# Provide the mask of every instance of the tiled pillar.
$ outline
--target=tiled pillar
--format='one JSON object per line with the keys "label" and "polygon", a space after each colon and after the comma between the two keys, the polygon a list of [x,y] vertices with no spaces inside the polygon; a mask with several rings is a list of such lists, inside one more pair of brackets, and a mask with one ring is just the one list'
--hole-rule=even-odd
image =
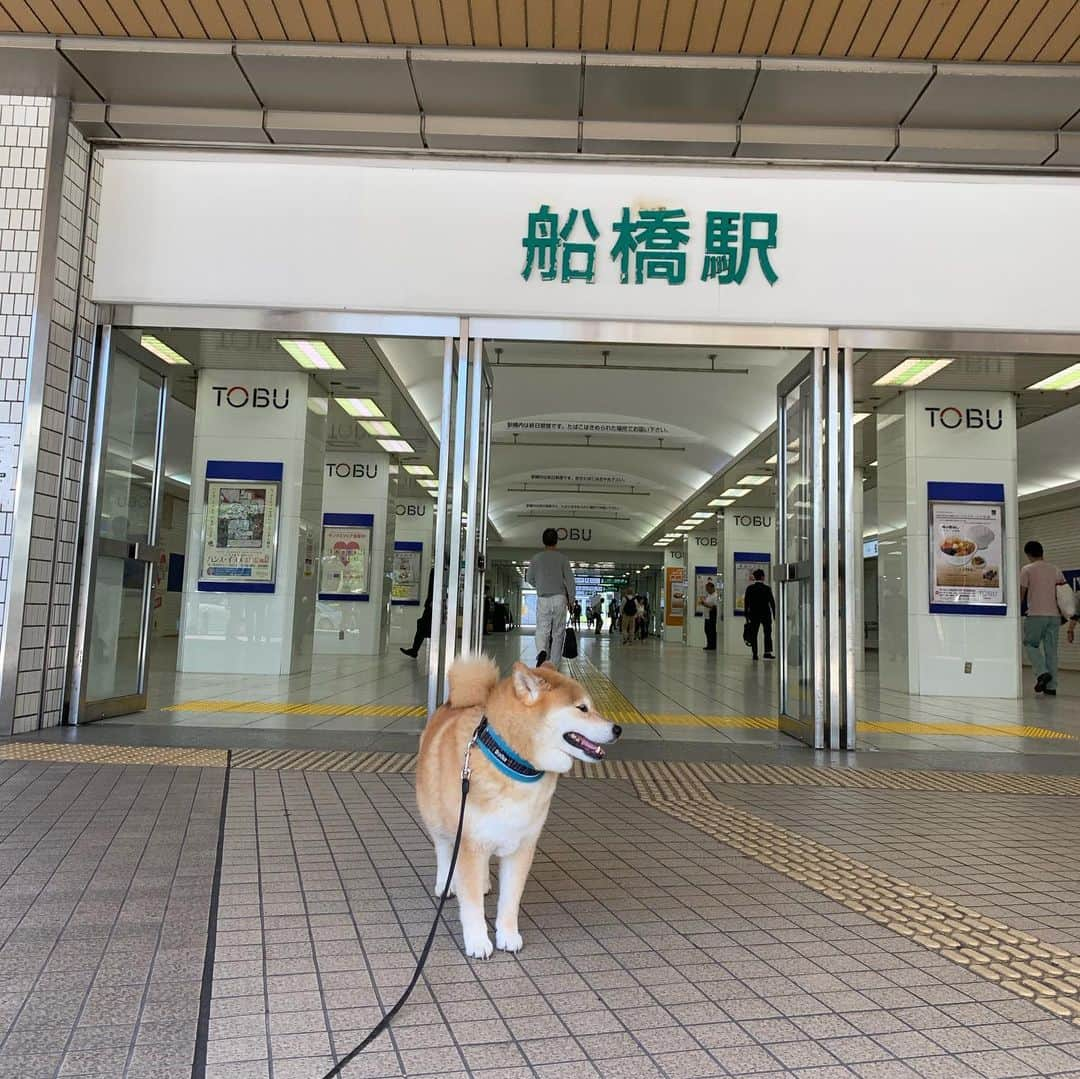
{"label": "tiled pillar", "polygon": [[[878,411],[879,629],[880,687],[918,695],[1016,698],[1020,689],[1018,561],[1015,537],[1018,529],[1015,402],[1011,393],[911,390]],[[994,487],[1002,489],[1005,504],[1004,551],[977,549],[979,570],[1002,574],[1005,610],[980,614],[977,607],[956,610],[957,605],[931,602],[931,556],[940,535],[930,538],[929,501],[932,496],[953,503],[991,495]]]}
{"label": "tiled pillar", "polygon": [[0,96],[0,474],[0,736],[58,725],[62,720],[74,594],[74,574],[95,318],[91,297],[101,170],[82,136],[68,125],[68,102]]}

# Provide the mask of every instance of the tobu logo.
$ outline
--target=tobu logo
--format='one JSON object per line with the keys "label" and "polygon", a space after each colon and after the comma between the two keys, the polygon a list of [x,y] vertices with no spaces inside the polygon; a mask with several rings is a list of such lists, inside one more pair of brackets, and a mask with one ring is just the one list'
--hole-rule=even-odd
{"label": "tobu logo", "polygon": [[559,540],[567,540],[581,542],[587,542],[591,541],[592,533],[592,528],[570,528],[560,527],[557,531]]}
{"label": "tobu logo", "polygon": [[765,515],[734,514],[733,518],[735,525],[742,527],[762,527],[767,528],[773,526],[773,520],[771,516]]}
{"label": "tobu logo", "polygon": [[714,547],[718,546],[718,537],[714,536],[709,537],[703,536],[694,537],[698,546]]}
{"label": "tobu logo", "polygon": [[425,517],[428,506],[414,504],[397,504],[396,509],[396,516]]}
{"label": "tobu logo", "polygon": [[342,462],[326,462],[327,476],[340,478],[373,479],[378,476],[378,463]]}
{"label": "tobu logo", "polygon": [[249,406],[258,409],[272,407],[279,410],[288,408],[290,389],[259,387],[250,388],[242,386],[213,386],[212,389],[216,396],[216,406],[220,407],[224,404],[237,409]]}
{"label": "tobu logo", "polygon": [[932,430],[938,426],[951,430],[955,430],[962,427],[968,430],[984,429],[997,430],[1003,426],[1003,412],[1001,408],[996,409],[976,407],[970,407],[963,409],[953,406],[927,406],[924,410],[929,416],[929,425]]}

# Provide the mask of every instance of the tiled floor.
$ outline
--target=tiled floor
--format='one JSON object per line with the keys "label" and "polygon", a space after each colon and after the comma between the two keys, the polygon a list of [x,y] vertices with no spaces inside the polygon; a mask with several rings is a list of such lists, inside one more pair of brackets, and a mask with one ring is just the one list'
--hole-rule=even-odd
{"label": "tiled floor", "polygon": [[[480,963],[462,958],[453,903],[418,991],[385,1036],[344,1072],[344,1076],[610,1077],[763,1075],[874,1079],[1080,1075],[1080,1026],[1051,1014],[1035,992],[973,965],[918,931],[919,911],[961,902],[978,924],[1007,926],[998,938],[1049,945],[1068,1003],[1080,988],[1080,834],[1071,779],[1056,796],[700,781],[692,768],[644,765],[641,779],[562,779],[523,903],[525,950]],[[0,761],[0,1077],[99,1076],[115,1079],[317,1079],[372,1026],[405,984],[433,913],[431,848],[418,823],[410,775]],[[914,914],[829,893],[838,866],[867,895],[915,896]],[[807,858],[823,880],[798,878]],[[688,824],[711,804],[714,823]]]}
{"label": "tiled floor", "polygon": [[[177,675],[172,649],[158,644],[151,681],[151,710],[105,722],[107,726],[230,730],[247,737],[254,732],[273,732],[280,744],[339,749],[405,749],[423,726],[426,686],[422,666],[392,650],[384,657],[316,657],[312,672],[280,679],[222,675]],[[767,750],[795,748],[775,727],[777,693],[775,664],[653,641],[623,647],[612,637],[581,634],[582,667],[626,701],[637,716],[619,718],[640,756],[661,756],[703,752],[711,759],[722,759],[728,750],[738,757],[751,747]],[[1028,692],[1020,701],[914,697],[880,689],[872,668],[858,677],[860,742],[868,751],[909,753],[1022,754],[1080,758],[1080,673],[1065,672],[1059,697],[1050,701]],[[487,637],[485,645],[505,669],[518,657],[534,659],[532,636],[512,635]],[[230,744],[263,744],[257,739]]]}

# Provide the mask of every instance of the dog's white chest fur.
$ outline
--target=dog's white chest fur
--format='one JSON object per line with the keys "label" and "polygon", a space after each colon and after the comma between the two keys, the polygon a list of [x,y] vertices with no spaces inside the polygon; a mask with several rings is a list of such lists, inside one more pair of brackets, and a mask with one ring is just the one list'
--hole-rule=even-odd
{"label": "dog's white chest fur", "polygon": [[517,850],[525,840],[535,840],[543,828],[551,800],[552,786],[542,781],[539,790],[529,790],[525,796],[508,794],[491,804],[482,812],[468,815],[467,829],[470,839],[479,846],[500,857],[510,854]]}

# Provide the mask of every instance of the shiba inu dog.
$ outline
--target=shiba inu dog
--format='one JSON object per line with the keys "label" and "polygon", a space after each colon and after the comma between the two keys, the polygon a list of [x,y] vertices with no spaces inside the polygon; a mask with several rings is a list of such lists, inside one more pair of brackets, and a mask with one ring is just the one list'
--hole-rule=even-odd
{"label": "shiba inu dog", "polygon": [[512,953],[523,947],[518,922],[519,904],[559,775],[570,770],[574,760],[593,762],[605,759],[604,746],[618,740],[622,729],[596,713],[589,695],[580,684],[547,664],[531,669],[519,661],[503,681],[494,662],[484,656],[459,660],[449,669],[450,701],[435,711],[421,737],[416,779],[418,807],[437,853],[436,895],[443,894],[460,811],[462,769],[467,745],[483,719],[486,723],[470,754],[471,778],[460,849],[452,886],[458,898],[465,949],[470,958],[488,958],[493,950],[485,918],[483,898],[489,883],[489,862],[492,854],[499,858],[496,946]]}

